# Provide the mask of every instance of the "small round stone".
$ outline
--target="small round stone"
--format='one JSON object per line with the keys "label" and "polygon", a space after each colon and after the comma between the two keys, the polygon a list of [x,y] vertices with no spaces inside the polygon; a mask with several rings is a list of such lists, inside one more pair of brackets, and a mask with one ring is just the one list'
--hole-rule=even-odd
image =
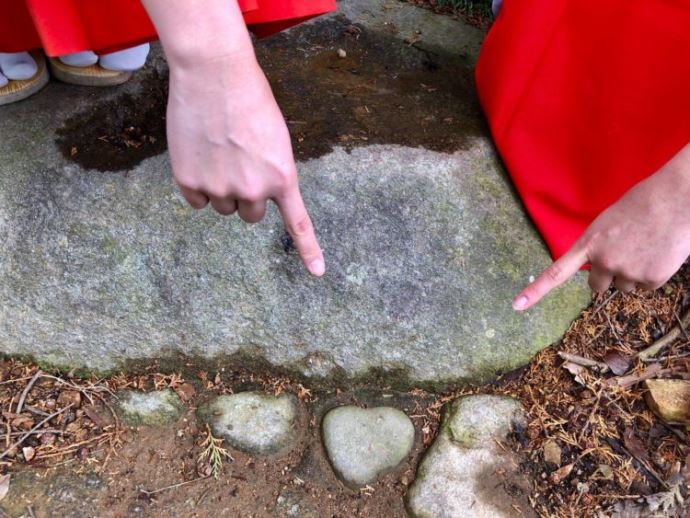
{"label": "small round stone", "polygon": [[199,409],[199,416],[210,425],[214,434],[223,437],[228,445],[237,450],[252,454],[274,454],[284,449],[293,441],[295,421],[297,417],[297,402],[295,397],[289,394],[274,396],[253,392],[245,392],[236,394],[218,397]]}
{"label": "small round stone", "polygon": [[329,411],[323,419],[322,428],[323,441],[330,461],[337,475],[350,487],[357,488],[374,482],[378,477],[399,465],[409,454],[413,445],[415,432],[413,424],[406,414],[395,408],[389,407],[381,407],[366,409],[353,406],[343,406]]}
{"label": "small round stone", "polygon": [[179,396],[169,388],[161,391],[143,392],[126,390],[118,393],[117,409],[123,420],[131,426],[163,426],[176,420],[181,414],[183,406]]}

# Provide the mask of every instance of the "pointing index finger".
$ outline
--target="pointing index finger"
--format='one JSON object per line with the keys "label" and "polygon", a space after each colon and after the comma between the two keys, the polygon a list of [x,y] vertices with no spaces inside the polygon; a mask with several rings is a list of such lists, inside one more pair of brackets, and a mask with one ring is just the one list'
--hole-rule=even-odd
{"label": "pointing index finger", "polygon": [[325,273],[325,263],[322,251],[316,238],[313,226],[297,186],[295,186],[282,196],[275,199],[288,232],[292,238],[299,254],[306,268],[312,275],[321,276]]}
{"label": "pointing index finger", "polygon": [[545,270],[513,300],[513,309],[520,311],[528,309],[538,303],[546,294],[566,281],[571,277],[579,270],[581,266],[587,262],[587,256],[584,250],[576,244],[564,255],[559,259],[553,263]]}

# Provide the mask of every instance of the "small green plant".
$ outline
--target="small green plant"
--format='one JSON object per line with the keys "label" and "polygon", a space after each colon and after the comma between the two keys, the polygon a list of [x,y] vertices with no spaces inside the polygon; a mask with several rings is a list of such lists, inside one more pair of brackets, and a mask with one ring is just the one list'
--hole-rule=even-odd
{"label": "small green plant", "polygon": [[206,437],[200,446],[204,449],[199,456],[198,461],[198,465],[206,465],[210,466],[210,473],[217,479],[221,471],[223,459],[234,460],[231,454],[226,449],[222,447],[223,439],[214,437],[208,424],[206,426]]}

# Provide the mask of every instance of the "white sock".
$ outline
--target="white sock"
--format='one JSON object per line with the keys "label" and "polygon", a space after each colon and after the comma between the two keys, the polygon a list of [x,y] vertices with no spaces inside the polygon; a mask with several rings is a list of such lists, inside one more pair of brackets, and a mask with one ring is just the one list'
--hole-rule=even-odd
{"label": "white sock", "polygon": [[0,88],[4,87],[9,81],[1,72],[0,75]]}
{"label": "white sock", "polygon": [[98,56],[93,52],[89,50],[65,55],[59,57],[59,60],[63,63],[69,66],[80,67],[86,67],[94,65],[98,62]]}
{"label": "white sock", "polygon": [[10,80],[26,80],[31,78],[37,73],[38,69],[37,65],[35,61],[28,52],[20,52],[18,53],[0,53],[0,72]]}
{"label": "white sock", "polygon": [[147,43],[109,54],[101,55],[99,59],[100,66],[108,70],[121,71],[134,71],[144,66],[151,46]]}

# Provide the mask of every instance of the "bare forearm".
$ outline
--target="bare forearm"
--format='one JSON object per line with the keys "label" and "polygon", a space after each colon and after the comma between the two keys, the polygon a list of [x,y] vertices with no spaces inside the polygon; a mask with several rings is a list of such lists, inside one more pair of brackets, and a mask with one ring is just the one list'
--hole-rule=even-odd
{"label": "bare forearm", "polygon": [[669,163],[667,168],[671,174],[677,174],[679,191],[687,195],[690,195],[690,143],[688,143],[677,153]]}
{"label": "bare forearm", "polygon": [[236,0],[208,0],[200,1],[178,0],[141,0],[156,28],[170,65],[183,66],[201,61],[230,58],[240,61],[255,59],[251,40]]}

